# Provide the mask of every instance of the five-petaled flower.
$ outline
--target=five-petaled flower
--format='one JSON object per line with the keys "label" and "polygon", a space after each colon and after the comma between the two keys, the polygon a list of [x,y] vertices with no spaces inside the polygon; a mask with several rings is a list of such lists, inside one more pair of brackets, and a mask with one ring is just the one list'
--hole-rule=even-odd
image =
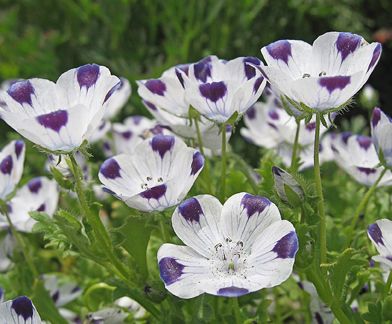
{"label": "five-petaled flower", "polygon": [[178,204],[186,195],[204,166],[204,159],[200,152],[192,148],[187,147],[183,141],[176,137],[168,135],[157,135],[137,145],[132,155],[123,154],[112,157],[105,161],[102,165],[99,172],[99,178],[107,190],[126,203],[130,207],[143,211],[161,211],[167,208]]}
{"label": "five-petaled flower", "polygon": [[374,261],[379,262],[384,266],[388,268],[389,270],[392,269],[392,221],[387,219],[376,220],[376,223],[369,225],[368,230],[368,235],[371,240],[375,246],[379,254],[379,255],[371,257]]}
{"label": "five-petaled flower", "polygon": [[185,97],[187,102],[204,116],[218,123],[222,123],[227,122],[234,113],[241,115],[258,100],[265,86],[266,81],[258,70],[253,66],[261,66],[261,61],[254,57],[241,57],[228,61],[221,60],[214,56],[208,56],[200,61],[189,66],[186,72],[177,68],[177,74],[185,90]]}
{"label": "five-petaled flower", "polygon": [[359,35],[343,32],[328,32],[317,38],[312,45],[303,41],[293,40],[280,40],[263,47],[261,51],[268,66],[263,66],[261,70],[271,84],[286,96],[298,104],[299,109],[301,102],[314,111],[323,112],[338,110],[350,100],[360,89],[365,83],[374,69],[380,57],[382,49],[380,43],[373,43],[369,44]]}
{"label": "five-petaled flower", "polygon": [[110,93],[111,89],[119,82],[118,78],[110,74],[109,70],[105,67],[93,64],[89,64],[64,72],[55,83],[49,80],[36,78],[13,82],[6,92],[2,92],[0,99],[0,114],[4,121],[22,135],[39,146],[51,151],[69,152],[77,148],[92,135],[99,125],[105,111],[103,107],[105,103],[115,92]]}
{"label": "five-petaled flower", "polygon": [[167,289],[173,294],[182,298],[191,298],[204,293],[228,297],[237,297],[264,288],[277,286],[287,279],[292,271],[295,255],[298,249],[298,242],[295,230],[291,223],[281,218],[278,208],[266,198],[245,193],[238,193],[228,199],[223,206],[215,197],[208,195],[202,195],[187,199],[176,208],[172,218],[173,228],[177,235],[187,246],[181,246],[170,244],[163,244],[158,252],[158,260],[160,275]]}
{"label": "five-petaled flower", "polygon": [[380,157],[380,160],[385,163],[387,167],[392,167],[392,119],[384,113],[381,109],[376,107],[373,111],[372,116],[371,125],[372,137],[376,150]]}

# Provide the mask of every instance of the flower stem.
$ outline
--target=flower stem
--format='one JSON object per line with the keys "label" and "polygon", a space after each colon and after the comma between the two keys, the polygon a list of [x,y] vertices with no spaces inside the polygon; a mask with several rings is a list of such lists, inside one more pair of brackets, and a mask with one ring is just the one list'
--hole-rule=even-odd
{"label": "flower stem", "polygon": [[198,118],[194,118],[195,125],[197,136],[198,144],[200,151],[203,156],[205,156],[204,151],[203,143],[200,128]]}
{"label": "flower stem", "polygon": [[238,299],[238,297],[232,297],[231,300],[232,307],[234,314],[235,319],[235,323],[240,324],[242,323],[240,313],[240,309]]}
{"label": "flower stem", "polygon": [[319,218],[319,238],[320,252],[319,261],[321,265],[326,262],[327,247],[326,240],[326,221],[324,205],[323,191],[321,179],[320,167],[319,154],[320,136],[320,132],[321,116],[318,114],[316,114],[316,127],[315,131],[314,154],[314,175],[317,195],[318,199],[317,207]]}
{"label": "flower stem", "polygon": [[211,194],[212,192],[212,184],[210,180],[209,161],[206,156],[204,150],[203,141],[200,129],[199,121],[197,117],[195,118],[194,119],[197,136],[198,145],[200,152],[203,156],[205,161],[204,166],[204,172],[207,176],[208,178],[206,182],[208,183],[208,189]]}
{"label": "flower stem", "polygon": [[226,146],[226,123],[223,123],[222,126],[221,130],[222,136],[221,158],[221,197],[222,203],[225,199],[226,195]]}
{"label": "flower stem", "polygon": [[290,170],[293,171],[297,171],[298,166],[297,159],[298,143],[299,139],[300,127],[301,121],[296,121],[297,126],[294,140],[292,153]]}

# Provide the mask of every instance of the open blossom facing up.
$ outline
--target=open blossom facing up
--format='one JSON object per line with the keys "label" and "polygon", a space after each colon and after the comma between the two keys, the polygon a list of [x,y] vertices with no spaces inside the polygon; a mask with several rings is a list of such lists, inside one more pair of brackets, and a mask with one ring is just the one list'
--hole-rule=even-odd
{"label": "open blossom facing up", "polygon": [[13,141],[6,145],[0,153],[0,200],[5,200],[8,195],[13,192],[16,186],[19,182],[22,176],[25,156],[25,145],[23,141],[17,140],[19,141]]}
{"label": "open blossom facing up", "polygon": [[187,147],[183,141],[173,136],[163,135],[157,135],[148,139],[136,146],[134,153],[130,155],[124,154],[115,156],[105,161],[102,165],[99,172],[99,178],[107,190],[126,203],[130,207],[143,211],[161,211],[167,208],[178,204],[183,199],[190,189],[203,167],[204,163],[204,159],[200,152],[192,148]]}
{"label": "open blossom facing up", "polygon": [[377,43],[368,44],[360,35],[342,32],[328,32],[317,38],[312,45],[298,40],[280,40],[260,49],[268,66],[262,67],[263,74],[267,77],[270,83],[286,96],[298,103],[302,103],[316,111],[333,111],[343,105],[355,95],[366,82],[374,69],[381,55],[381,44]]}
{"label": "open blossom facing up", "polygon": [[111,75],[109,70],[105,67],[93,64],[89,64],[64,72],[55,83],[48,80],[35,78],[13,82],[8,90],[1,95],[0,114],[4,121],[22,135],[36,144],[51,151],[71,151],[80,146],[84,140],[88,139],[99,125],[104,114],[103,104],[112,96],[109,92],[120,80],[116,77]]}
{"label": "open blossom facing up", "polygon": [[[331,146],[335,156],[335,162],[353,178],[360,183],[369,186],[373,185],[379,177],[383,169],[382,167],[378,167],[380,162],[374,145],[371,138],[363,135],[355,135],[345,132],[334,136],[331,143]],[[388,170],[378,185],[379,186],[392,185],[392,173]]]}
{"label": "open blossom facing up", "polygon": [[376,223],[369,225],[368,230],[368,235],[371,240],[375,246],[379,254],[379,255],[371,257],[374,261],[379,262],[390,270],[392,269],[392,221],[387,219],[376,220]]}
{"label": "open blossom facing up", "polygon": [[[17,230],[27,232],[31,231],[35,221],[28,213],[33,211],[44,212],[51,216],[52,216],[57,207],[59,194],[56,182],[45,177],[38,177],[29,181],[27,184],[17,191],[15,195],[8,204],[8,211],[11,221]],[[0,214],[0,228],[8,228],[8,223],[6,217]]]}
{"label": "open blossom facing up", "polygon": [[25,296],[21,296],[12,300],[4,302],[0,304],[0,323],[15,324],[42,324],[40,317],[31,300]]}
{"label": "open blossom facing up", "polygon": [[254,57],[241,57],[228,61],[221,60],[214,56],[209,56],[196,63],[189,65],[188,73],[181,70],[177,69],[178,76],[185,89],[185,97],[187,102],[207,118],[219,123],[224,123],[236,112],[241,115],[258,100],[265,86],[266,82],[259,71],[253,65],[259,66],[261,64],[260,60]]}
{"label": "open blossom facing up", "polygon": [[128,80],[121,76],[119,82],[111,88],[109,92],[107,93],[107,97],[104,104],[104,120],[108,120],[114,117],[118,113],[120,109],[124,107],[130,96],[132,91],[131,86]]}
{"label": "open blossom facing up", "polygon": [[372,137],[376,150],[388,167],[392,167],[392,119],[388,116],[379,108],[375,108],[373,111],[371,123]]}
{"label": "open blossom facing up", "polygon": [[158,260],[160,275],[167,289],[173,294],[181,298],[191,298],[204,293],[228,297],[237,297],[264,288],[277,286],[291,275],[295,255],[298,249],[298,242],[294,227],[290,222],[281,219],[278,208],[266,198],[252,195],[247,193],[238,193],[228,199],[223,206],[215,197],[208,195],[201,195],[186,200],[178,206],[173,215],[172,222],[173,228],[177,235],[187,246],[181,246],[170,244],[163,244],[158,252]]}

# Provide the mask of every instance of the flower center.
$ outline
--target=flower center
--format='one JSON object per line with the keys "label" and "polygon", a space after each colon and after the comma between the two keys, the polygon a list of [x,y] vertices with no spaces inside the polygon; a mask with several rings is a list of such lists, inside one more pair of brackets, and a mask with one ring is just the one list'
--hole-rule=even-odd
{"label": "flower center", "polygon": [[145,182],[142,182],[141,185],[141,189],[146,190],[148,190],[163,183],[164,182],[163,177],[159,177],[153,178],[152,176],[148,176],[145,178]]}
{"label": "flower center", "polygon": [[217,275],[223,276],[232,275],[239,275],[245,277],[246,263],[247,254],[244,250],[242,241],[233,242],[230,238],[226,238],[225,242],[219,243],[214,247],[215,251],[213,260],[213,272]]}
{"label": "flower center", "polygon": [[[320,77],[326,76],[328,74],[324,71],[322,71],[317,75]],[[311,77],[311,74],[307,73],[304,73],[302,77],[303,78],[307,78]]]}

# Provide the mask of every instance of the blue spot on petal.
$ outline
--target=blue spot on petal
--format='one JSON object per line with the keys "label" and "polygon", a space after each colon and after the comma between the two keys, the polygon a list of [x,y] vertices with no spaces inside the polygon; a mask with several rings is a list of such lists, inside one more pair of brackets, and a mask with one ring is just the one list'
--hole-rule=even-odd
{"label": "blue spot on petal", "polygon": [[112,179],[114,179],[118,177],[121,177],[120,172],[120,167],[118,163],[115,159],[111,158],[107,160],[101,165],[100,172],[101,174],[107,178]]}
{"label": "blue spot on petal", "polygon": [[191,175],[195,175],[204,165],[204,158],[200,152],[198,151],[196,151],[193,156],[193,158],[191,166]]}
{"label": "blue spot on petal", "polygon": [[266,207],[268,207],[271,203],[267,198],[249,194],[245,194],[241,200],[241,204],[243,207],[247,212],[247,216],[250,217],[256,213],[262,213]]}
{"label": "blue spot on petal", "polygon": [[0,171],[4,174],[11,174],[11,173],[13,166],[13,160],[11,155],[8,155],[1,161],[0,166]]}
{"label": "blue spot on petal", "polygon": [[166,285],[170,285],[176,282],[181,276],[183,272],[184,266],[176,261],[174,258],[168,257],[163,257],[159,262],[159,267],[161,279],[165,282]]}
{"label": "blue spot on petal", "polygon": [[22,81],[17,81],[11,84],[10,88],[6,92],[16,101],[20,104],[28,103],[31,107],[32,105],[32,101],[31,97],[34,93],[34,89],[32,85],[29,80],[20,80]]}
{"label": "blue spot on petal", "polygon": [[272,251],[276,253],[278,258],[283,258],[281,259],[289,258],[293,258],[298,250],[298,239],[296,234],[293,230],[292,232],[288,233],[277,242]]}
{"label": "blue spot on petal", "polygon": [[12,302],[11,307],[15,312],[18,316],[22,316],[25,321],[29,320],[28,319],[33,317],[33,314],[34,310],[33,305],[30,299],[25,296],[15,298]]}
{"label": "blue spot on petal", "polygon": [[384,245],[382,232],[377,223],[375,223],[368,226],[368,233],[373,240],[376,244],[380,244]]}
{"label": "blue spot on petal", "polygon": [[52,129],[54,131],[59,132],[61,128],[67,124],[68,120],[68,114],[66,110],[59,110],[50,113],[38,116],[36,118],[39,123],[40,124],[46,128]]}
{"label": "blue spot on petal", "polygon": [[201,217],[199,216],[204,214],[201,206],[199,202],[196,198],[189,198],[179,205],[179,212],[183,218],[190,222],[199,222],[200,218]]}
{"label": "blue spot on petal", "polygon": [[227,297],[238,297],[246,294],[250,291],[244,288],[241,288],[233,286],[230,287],[222,288],[218,290],[217,295]]}
{"label": "blue spot on petal", "polygon": [[100,68],[98,65],[94,64],[85,64],[87,65],[80,66],[77,70],[77,80],[81,89],[83,87],[89,88],[94,85],[97,81],[100,73]]}

